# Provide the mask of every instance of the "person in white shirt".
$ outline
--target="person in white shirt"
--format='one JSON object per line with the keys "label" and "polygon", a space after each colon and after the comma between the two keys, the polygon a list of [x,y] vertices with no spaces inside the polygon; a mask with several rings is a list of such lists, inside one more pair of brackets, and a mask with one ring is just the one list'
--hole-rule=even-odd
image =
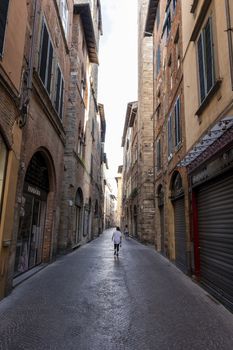
{"label": "person in white shirt", "polygon": [[116,227],[116,229],[113,233],[112,238],[113,243],[114,241],[114,255],[118,256],[119,252],[119,247],[121,244],[122,239],[122,235],[119,227]]}

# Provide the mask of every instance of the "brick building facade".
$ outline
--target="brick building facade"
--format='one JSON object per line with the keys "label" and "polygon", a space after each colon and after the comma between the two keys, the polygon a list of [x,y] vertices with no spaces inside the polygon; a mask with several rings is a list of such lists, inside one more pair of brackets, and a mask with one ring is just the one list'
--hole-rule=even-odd
{"label": "brick building facade", "polygon": [[[103,208],[103,189],[101,181],[101,166],[104,143],[105,125],[103,106],[97,103],[98,69],[98,42],[102,29],[100,1],[48,0],[37,0],[29,2],[8,1],[4,0],[0,6],[1,25],[0,32],[0,120],[1,142],[1,190],[0,259],[1,263],[0,288],[0,298],[7,294],[15,281],[28,271],[41,264],[50,262],[59,254],[84,243],[102,230],[101,210],[95,210],[97,200],[99,208]],[[93,154],[95,161],[91,162]],[[17,27],[17,34],[13,34]]]}

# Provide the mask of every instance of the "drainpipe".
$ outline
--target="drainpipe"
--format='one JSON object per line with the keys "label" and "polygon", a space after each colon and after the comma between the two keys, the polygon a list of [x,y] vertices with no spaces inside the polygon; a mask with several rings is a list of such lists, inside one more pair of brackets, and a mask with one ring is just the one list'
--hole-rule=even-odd
{"label": "drainpipe", "polygon": [[22,90],[20,109],[21,115],[19,126],[22,128],[26,125],[28,113],[28,107],[30,99],[30,96],[32,88],[33,65],[34,61],[35,45],[36,41],[35,39],[38,28],[37,23],[38,25],[39,4],[39,0],[34,0],[33,3],[33,11],[32,26],[31,41],[28,60],[28,68],[25,73],[24,72],[26,79],[25,80],[26,87],[22,86]]}
{"label": "drainpipe", "polygon": [[226,14],[227,26],[226,33],[227,31],[228,40],[229,52],[230,70],[231,77],[232,91],[233,89],[233,47],[232,36],[233,28],[231,24],[230,9],[229,0],[225,0]]}

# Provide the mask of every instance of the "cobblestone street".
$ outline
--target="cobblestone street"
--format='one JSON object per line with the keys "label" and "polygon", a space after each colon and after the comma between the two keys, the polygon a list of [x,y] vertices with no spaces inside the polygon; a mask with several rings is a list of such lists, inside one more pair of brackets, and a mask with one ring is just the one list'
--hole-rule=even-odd
{"label": "cobblestone street", "polygon": [[233,349],[233,316],[222,306],[209,297],[205,291],[194,283],[174,266],[150,247],[142,245],[131,239],[124,240],[118,259],[113,257],[113,248],[111,240],[112,230],[107,230],[97,239],[70,254],[59,259],[16,287],[11,294],[0,303],[0,350],[7,350],[50,350],[70,349],[81,350],[121,350],[155,350],[208,349],[229,350]]}

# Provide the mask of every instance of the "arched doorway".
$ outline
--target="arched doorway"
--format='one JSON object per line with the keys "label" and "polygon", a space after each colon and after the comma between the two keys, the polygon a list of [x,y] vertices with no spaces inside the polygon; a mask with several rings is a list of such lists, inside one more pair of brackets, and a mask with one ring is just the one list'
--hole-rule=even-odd
{"label": "arched doorway", "polygon": [[176,264],[183,272],[187,273],[187,269],[186,246],[186,235],[185,212],[185,206],[184,191],[182,183],[182,179],[179,172],[175,172],[172,177],[171,196],[172,201],[174,210],[174,218],[175,240],[175,260]]}
{"label": "arched doorway", "polygon": [[15,274],[16,276],[34,267],[42,262],[42,258],[44,238],[45,222],[46,215],[47,199],[50,188],[47,163],[44,154],[41,152],[36,152],[32,158],[27,169],[25,177],[23,192],[17,241],[16,247],[15,268]]}
{"label": "arched doorway", "polygon": [[165,221],[164,210],[164,193],[162,185],[160,185],[158,189],[157,196],[158,194],[158,206],[159,210],[160,234],[160,241],[161,253],[164,255],[168,255],[166,254],[165,243],[165,234],[164,225]]}
{"label": "arched doorway", "polygon": [[78,188],[75,198],[75,242],[73,243],[77,244],[81,239],[83,230],[82,220],[83,206],[83,194],[81,188]]}

